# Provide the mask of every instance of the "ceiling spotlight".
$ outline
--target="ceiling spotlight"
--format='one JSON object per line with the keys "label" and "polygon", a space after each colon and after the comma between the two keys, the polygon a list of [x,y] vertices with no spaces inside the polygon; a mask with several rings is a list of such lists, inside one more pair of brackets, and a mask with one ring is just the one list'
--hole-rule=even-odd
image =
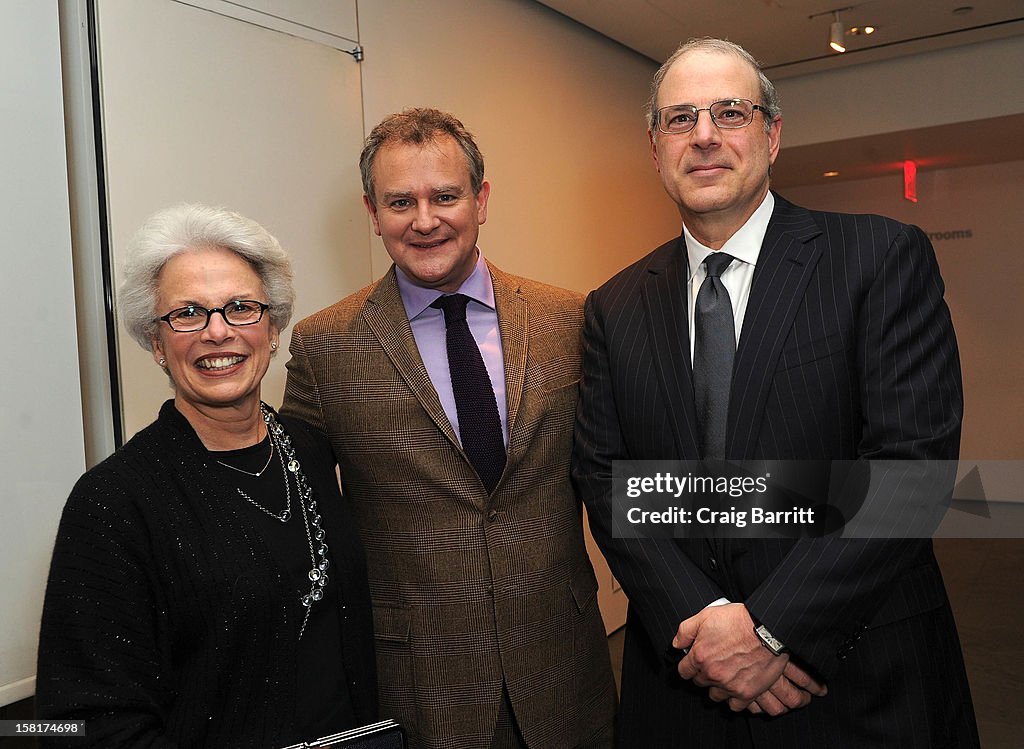
{"label": "ceiling spotlight", "polygon": [[839,176],[839,171],[834,170],[824,171],[822,176],[828,178]]}
{"label": "ceiling spotlight", "polygon": [[839,11],[835,11],[835,20],[831,23],[830,28],[829,47],[837,53],[842,53],[846,51],[845,40],[844,42],[845,33],[844,26],[839,17]]}
{"label": "ceiling spotlight", "polygon": [[876,29],[874,26],[869,25],[865,26],[854,26],[849,29],[848,33],[855,36],[860,35],[869,35],[874,33]]}

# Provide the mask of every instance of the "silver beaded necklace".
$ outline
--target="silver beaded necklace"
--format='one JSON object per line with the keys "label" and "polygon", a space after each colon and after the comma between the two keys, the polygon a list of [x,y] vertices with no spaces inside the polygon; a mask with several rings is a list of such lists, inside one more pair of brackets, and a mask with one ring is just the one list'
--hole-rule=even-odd
{"label": "silver beaded necklace", "polygon": [[305,612],[299,634],[300,640],[306,628],[313,605],[323,599],[325,587],[328,581],[327,570],[330,564],[327,555],[326,533],[322,526],[322,518],[317,511],[317,504],[311,488],[298,460],[290,438],[269,408],[261,403],[261,415],[266,425],[271,444],[271,458],[275,452],[282,467],[286,498],[286,508],[280,513],[275,513],[264,507],[240,488],[235,488],[240,496],[268,515],[283,523],[290,521],[292,503],[289,476],[294,480],[299,498],[299,504],[310,554],[311,566],[307,574],[311,584],[310,591],[299,598]]}

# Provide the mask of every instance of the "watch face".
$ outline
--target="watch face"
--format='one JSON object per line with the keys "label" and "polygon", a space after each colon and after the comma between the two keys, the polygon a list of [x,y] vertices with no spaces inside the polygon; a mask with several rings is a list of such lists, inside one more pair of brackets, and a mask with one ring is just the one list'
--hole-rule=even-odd
{"label": "watch face", "polygon": [[755,628],[755,632],[761,641],[763,645],[776,655],[779,655],[786,647],[770,633],[763,624]]}

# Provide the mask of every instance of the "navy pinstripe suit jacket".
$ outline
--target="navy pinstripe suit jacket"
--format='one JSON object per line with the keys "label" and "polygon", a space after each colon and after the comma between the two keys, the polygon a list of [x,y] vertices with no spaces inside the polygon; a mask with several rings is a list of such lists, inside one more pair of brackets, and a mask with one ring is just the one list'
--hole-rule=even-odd
{"label": "navy pinstripe suit jacket", "polygon": [[[976,729],[956,631],[930,540],[634,540],[614,538],[611,531],[611,476],[613,460],[699,459],[686,305],[687,259],[682,237],[662,245],[593,292],[586,303],[584,370],[578,409],[573,473],[597,540],[630,599],[619,730],[622,747],[775,746],[812,739],[814,746],[960,747],[977,744]],[[962,394],[957,347],[933,249],[921,229],[878,216],[811,212],[777,197],[758,261],[735,359],[728,418],[726,456],[732,459],[956,459],[959,448]],[[744,603],[806,667],[826,680],[831,692],[805,708],[774,719],[733,713],[678,676],[664,655],[679,623],[721,596]]]}

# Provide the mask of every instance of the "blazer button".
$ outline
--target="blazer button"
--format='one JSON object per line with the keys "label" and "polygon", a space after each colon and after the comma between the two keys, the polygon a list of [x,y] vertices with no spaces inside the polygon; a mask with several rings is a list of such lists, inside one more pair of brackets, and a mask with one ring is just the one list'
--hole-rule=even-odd
{"label": "blazer button", "polygon": [[492,509],[488,514],[488,519],[491,523],[496,521],[498,517],[498,513],[497,511]]}
{"label": "blazer button", "polygon": [[717,571],[718,567],[717,561],[714,557],[710,557],[712,558],[709,558],[709,566],[712,571]]}

